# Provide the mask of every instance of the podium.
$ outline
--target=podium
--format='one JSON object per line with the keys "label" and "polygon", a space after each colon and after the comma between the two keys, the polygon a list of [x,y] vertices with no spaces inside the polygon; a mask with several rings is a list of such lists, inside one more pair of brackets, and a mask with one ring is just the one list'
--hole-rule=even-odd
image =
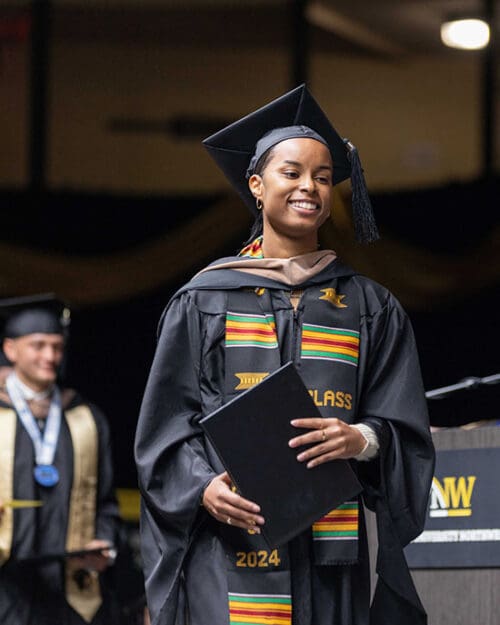
{"label": "podium", "polygon": [[[496,557],[492,552],[500,547],[500,543],[485,541],[484,533],[480,538],[484,542],[470,542],[467,548],[471,550],[469,562],[473,562],[473,566],[465,566],[456,561],[452,567],[434,568],[413,568],[410,557],[408,557],[412,576],[423,604],[428,614],[428,625],[498,625],[500,621],[500,564],[491,566]],[[434,433],[433,438],[438,459],[451,449],[463,453],[455,454],[460,458],[477,458],[478,452],[469,450],[484,450],[484,459],[500,459],[500,426],[485,426],[469,430],[458,428],[445,429]],[[499,475],[492,466],[491,482],[495,487],[495,497],[491,499],[491,506],[495,506],[493,499],[500,499]],[[481,562],[474,562],[478,555],[477,550],[481,548],[486,551],[480,557],[492,560],[482,567]],[[495,538],[494,528],[500,528],[500,517],[492,520],[493,528],[487,538]],[[470,487],[474,485],[471,478],[468,483],[463,482],[463,492],[471,494]],[[439,547],[436,543],[436,558]],[[437,508],[436,515],[441,513]],[[485,513],[492,512],[486,509]],[[476,512],[473,508],[472,515]],[[472,530],[461,530],[465,532]]]}

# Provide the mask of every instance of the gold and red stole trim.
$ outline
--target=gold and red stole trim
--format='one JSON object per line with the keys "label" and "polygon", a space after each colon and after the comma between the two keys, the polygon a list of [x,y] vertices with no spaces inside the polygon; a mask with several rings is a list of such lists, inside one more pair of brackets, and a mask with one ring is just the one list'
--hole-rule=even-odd
{"label": "gold and red stole trim", "polygon": [[359,504],[357,500],[346,502],[330,512],[313,524],[312,529],[313,540],[318,541],[330,541],[358,539],[359,513]]}
{"label": "gold and red stole trim", "polygon": [[[280,367],[283,358],[300,357],[300,372],[306,386],[319,397],[342,397],[342,401],[322,401],[318,406],[323,417],[340,416],[348,421],[355,412],[355,403],[359,349],[359,311],[355,303],[347,296],[348,306],[338,308],[321,298],[322,284],[303,289],[303,306],[296,311],[295,336],[289,336],[289,326],[279,327],[290,315],[273,309],[274,299],[269,289],[244,289],[227,292],[226,330],[224,339],[225,357],[225,402],[256,383]],[[235,529],[224,527],[219,531],[229,559],[238,562],[236,566],[228,568],[228,604],[230,625],[290,625],[292,618],[291,578],[288,557],[288,545],[279,548],[279,558],[265,557],[269,550],[259,536],[234,535]],[[359,508],[357,501],[348,501],[316,521],[311,528],[311,560],[315,566],[349,565],[358,561],[358,544]],[[236,334],[235,327],[247,331]],[[270,565],[281,559],[279,567]],[[348,393],[350,397],[349,404],[344,399]]]}
{"label": "gold and red stole trim", "polygon": [[[277,326],[278,312],[273,310],[273,299],[269,289],[243,289],[228,292],[225,337],[225,402],[263,379],[278,368],[287,354],[282,355],[281,351],[291,349],[296,355],[300,354],[300,373],[313,398],[318,396],[317,404],[323,416],[342,418],[351,423],[355,410],[355,402],[360,341],[359,312],[357,301],[348,294],[344,296],[347,303],[343,308],[334,307],[320,296],[324,291],[324,284],[304,289],[302,297],[304,304],[294,325],[297,335],[291,346],[285,347],[287,339],[281,336]],[[358,553],[359,506],[357,501],[347,502],[318,521],[311,527],[316,564],[323,564],[356,562]]]}
{"label": "gold and red stole trim", "polygon": [[292,599],[290,594],[262,594],[240,593],[228,593],[229,605],[229,619],[230,625],[237,625],[250,623],[254,625],[291,625],[292,613]]}
{"label": "gold and red stole trim", "polygon": [[242,314],[235,312],[227,311],[226,316],[226,340],[225,342],[226,348],[237,347],[250,347],[268,349],[274,349],[278,347],[274,315],[270,314]]}
{"label": "gold and red stole trim", "polygon": [[[14,492],[14,475],[15,443],[17,416],[13,409],[0,408],[0,430],[2,439],[2,443],[0,447],[0,500],[4,502],[12,500]],[[12,547],[13,533],[13,509],[5,506],[2,518],[0,522],[0,566],[4,564],[10,556]]]}
{"label": "gold and red stole trim", "polygon": [[357,366],[359,357],[359,332],[347,329],[334,327],[328,327],[323,325],[309,324],[304,323],[302,327],[301,356],[302,359],[330,360],[353,366]]}
{"label": "gold and red stole trim", "polygon": [[345,502],[315,522],[312,527],[312,545],[315,563],[321,565],[343,565],[356,563],[358,556],[358,548],[360,521],[360,499]]}
{"label": "gold and red stole trim", "polygon": [[232,528],[223,527],[220,534],[226,551],[227,567],[229,625],[241,625],[249,623],[256,625],[292,625],[292,603],[290,565],[287,546],[270,549],[261,536]]}
{"label": "gold and red stole trim", "polygon": [[[73,469],[73,481],[70,502],[66,546],[68,551],[81,549],[95,537],[97,487],[98,475],[98,435],[95,420],[89,408],[83,404],[65,412],[66,421],[68,425],[72,440],[74,464]],[[81,589],[74,578],[76,570],[70,558],[66,564],[65,578],[66,582],[66,599],[76,612],[87,622],[91,621],[99,608],[102,602],[98,576],[89,576],[88,581]]]}

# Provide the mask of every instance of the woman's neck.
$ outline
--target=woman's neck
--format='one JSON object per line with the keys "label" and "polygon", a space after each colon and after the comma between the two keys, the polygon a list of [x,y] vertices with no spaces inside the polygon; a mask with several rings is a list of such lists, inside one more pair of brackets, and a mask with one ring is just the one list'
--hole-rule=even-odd
{"label": "woman's neck", "polygon": [[284,237],[275,236],[269,237],[264,236],[262,244],[262,250],[265,258],[289,258],[317,251],[318,247],[317,237],[315,236],[308,240],[295,240]]}

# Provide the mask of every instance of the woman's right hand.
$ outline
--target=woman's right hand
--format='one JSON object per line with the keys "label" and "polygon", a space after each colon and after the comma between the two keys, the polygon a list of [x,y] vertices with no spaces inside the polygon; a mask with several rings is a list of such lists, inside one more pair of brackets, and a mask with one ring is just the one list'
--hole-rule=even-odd
{"label": "woman's right hand", "polygon": [[232,490],[232,485],[231,480],[226,471],[213,479],[205,489],[202,500],[203,505],[208,512],[219,522],[255,532],[260,534],[260,526],[264,524],[264,518],[259,515],[260,508],[257,504],[242,497]]}

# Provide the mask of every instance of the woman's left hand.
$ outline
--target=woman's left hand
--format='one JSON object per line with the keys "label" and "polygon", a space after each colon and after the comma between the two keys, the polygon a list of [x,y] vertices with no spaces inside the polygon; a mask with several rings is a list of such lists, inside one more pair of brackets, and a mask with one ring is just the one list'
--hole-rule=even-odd
{"label": "woman's left hand", "polygon": [[366,445],[366,440],[359,430],[336,418],[304,418],[292,420],[291,424],[296,428],[310,429],[311,431],[293,438],[289,442],[289,446],[293,448],[308,445],[313,445],[298,454],[297,460],[301,462],[307,462],[307,467],[311,468],[329,461],[337,459],[349,459],[359,455]]}

